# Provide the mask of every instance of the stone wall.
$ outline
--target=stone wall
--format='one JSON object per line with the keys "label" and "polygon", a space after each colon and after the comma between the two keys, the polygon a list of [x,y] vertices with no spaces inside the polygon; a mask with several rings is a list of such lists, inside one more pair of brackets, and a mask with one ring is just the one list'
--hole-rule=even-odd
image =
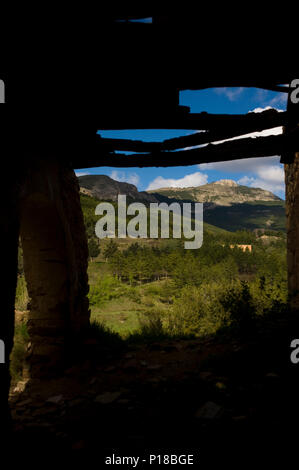
{"label": "stone wall", "polygon": [[63,368],[71,358],[69,357],[75,349],[80,337],[89,324],[87,262],[88,264],[88,250],[79,195],[79,187],[73,170],[61,166],[58,161],[47,160],[36,163],[27,173],[21,197],[21,235],[24,258],[24,269],[30,301],[29,308],[28,330],[30,337],[27,372],[31,377],[48,375]]}
{"label": "stone wall", "polygon": [[[9,415],[7,398],[10,384],[9,369],[9,356],[13,345],[14,327],[14,307],[17,278],[18,245],[19,227],[19,195],[21,183],[20,173],[11,168],[6,168],[5,175],[2,180],[1,190],[2,194],[1,201],[1,238],[2,242],[1,247],[1,294],[0,333],[0,339],[5,343],[5,363],[0,365],[0,416],[1,430],[8,429]],[[3,437],[6,435],[3,433],[0,443],[4,445]]]}
{"label": "stone wall", "polygon": [[288,273],[288,284],[291,304],[294,309],[299,309],[299,228],[299,153],[296,153],[294,163],[285,164],[286,201],[287,231],[287,251]]}

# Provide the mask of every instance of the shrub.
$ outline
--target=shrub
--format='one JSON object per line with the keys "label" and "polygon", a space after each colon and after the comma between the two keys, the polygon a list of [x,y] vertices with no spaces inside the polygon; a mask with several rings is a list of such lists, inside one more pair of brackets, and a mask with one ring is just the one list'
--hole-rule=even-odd
{"label": "shrub", "polygon": [[135,288],[130,286],[127,290],[126,296],[132,301],[139,304],[141,303],[141,298],[140,294]]}
{"label": "shrub", "polygon": [[254,329],[256,316],[256,310],[252,296],[247,282],[243,281],[234,285],[228,290],[220,300],[221,305],[230,316],[230,323],[232,328],[243,334],[249,334]]}
{"label": "shrub", "polygon": [[22,377],[23,367],[26,355],[27,345],[29,338],[27,327],[25,323],[21,323],[16,325],[15,330],[14,341],[14,345],[10,357],[10,372],[13,385],[18,382]]}
{"label": "shrub", "polygon": [[22,276],[18,276],[16,291],[15,304],[15,308],[22,311],[26,310],[29,299],[26,282],[25,279],[24,275],[20,275]]}
{"label": "shrub", "polygon": [[203,284],[199,287],[192,286],[183,288],[179,297],[175,299],[173,307],[170,312],[168,329],[172,334],[201,336],[215,333],[218,329],[224,325],[227,319],[224,309],[220,302],[225,287],[216,283]]}
{"label": "shrub", "polygon": [[92,321],[89,328],[89,336],[92,338],[97,340],[101,346],[105,346],[118,347],[122,345],[123,341],[120,335],[116,332],[112,330],[108,327],[102,322]]}
{"label": "shrub", "polygon": [[282,279],[273,279],[265,278],[265,276],[260,276],[262,277],[257,278],[254,282],[250,284],[250,290],[254,303],[257,316],[263,315],[278,312],[276,313],[282,312],[286,309],[287,303],[288,294],[287,285],[287,281]]}
{"label": "shrub", "polygon": [[145,335],[146,336],[150,336],[157,337],[164,336],[165,332],[164,330],[162,316],[160,311],[156,310],[151,310],[153,311],[144,312],[143,317],[139,316],[139,319],[141,327],[141,334]]}
{"label": "shrub", "polygon": [[91,286],[88,296],[89,296],[89,300],[91,305],[96,305],[98,306],[110,300],[118,298],[122,296],[126,291],[126,287],[124,287],[122,283],[115,277],[111,275],[107,275],[99,278],[95,285]]}
{"label": "shrub", "polygon": [[170,336],[164,325],[164,321],[163,314],[160,310],[156,310],[152,310],[146,311],[138,315],[140,325],[139,329],[130,334],[128,338],[128,342],[143,342],[159,340],[167,338]]}

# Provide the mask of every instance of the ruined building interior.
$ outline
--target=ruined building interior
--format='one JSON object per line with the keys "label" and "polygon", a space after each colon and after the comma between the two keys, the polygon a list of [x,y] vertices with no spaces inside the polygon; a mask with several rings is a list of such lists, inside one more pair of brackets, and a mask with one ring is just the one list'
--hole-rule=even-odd
{"label": "ruined building interior", "polygon": [[[293,75],[277,73],[261,80],[258,73],[252,73],[258,78],[218,78],[207,73],[197,74],[192,68],[178,67],[173,60],[177,38],[175,32],[178,19],[153,16],[150,21],[141,22],[144,12],[129,19],[125,15],[110,19],[112,32],[119,38],[116,56],[105,70],[105,57],[100,87],[95,88],[95,77],[85,87],[89,105],[98,109],[97,113],[79,122],[76,105],[70,103],[77,88],[72,84],[60,112],[54,116],[51,101],[55,93],[64,93],[67,87],[67,79],[62,79],[59,88],[50,90],[47,103],[50,111],[41,123],[39,119],[44,82],[50,80],[41,73],[36,81],[28,81],[28,88],[36,98],[33,104],[32,117],[25,117],[25,111],[21,109],[19,115],[24,124],[18,132],[18,138],[24,147],[26,156],[14,172],[3,175],[4,192],[2,212],[3,254],[2,303],[0,323],[0,338],[5,342],[5,353],[8,360],[13,344],[14,324],[14,303],[17,274],[18,239],[22,240],[25,274],[30,298],[28,324],[29,337],[28,356],[24,374],[29,379],[41,379],[61,374],[76,360],[80,344],[85,342],[89,324],[88,285],[87,267],[88,251],[75,169],[106,166],[121,167],[179,166],[254,157],[280,155],[285,168],[287,220],[288,280],[292,306],[295,310],[299,305],[298,222],[299,200],[299,105],[291,102]],[[179,104],[179,91],[234,86],[250,87],[288,93],[289,97],[287,112],[277,112],[272,110],[244,115],[194,114],[185,106]],[[99,129],[185,129],[206,131],[159,142],[150,142],[103,138],[95,132]],[[0,412],[2,430],[10,437],[12,428],[8,403],[9,385],[9,360],[0,366],[1,380]],[[283,125],[284,131],[282,135],[253,138],[241,138],[216,145],[215,142],[271,128]],[[16,131],[8,127],[14,121],[8,110],[0,109],[4,141],[13,139]],[[21,90],[8,82],[6,108]],[[138,58],[125,52],[134,50],[137,35],[143,46],[143,53]],[[158,38],[166,29],[172,45]],[[49,132],[51,137],[45,149],[45,135]],[[82,104],[80,112],[88,109]],[[124,71],[124,78],[116,78]],[[15,169],[11,163],[10,172]]]}

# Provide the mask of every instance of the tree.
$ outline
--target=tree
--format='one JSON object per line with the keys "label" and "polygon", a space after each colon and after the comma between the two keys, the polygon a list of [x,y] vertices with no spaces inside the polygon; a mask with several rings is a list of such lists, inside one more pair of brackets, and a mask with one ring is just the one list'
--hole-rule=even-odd
{"label": "tree", "polygon": [[89,238],[91,239],[88,239],[88,247],[89,257],[91,260],[92,262],[92,259],[97,257],[100,253],[100,248],[97,241],[93,238]]}
{"label": "tree", "polygon": [[115,255],[118,250],[118,246],[117,243],[112,240],[110,240],[110,241],[105,248],[103,252],[104,256],[106,260],[106,262]]}
{"label": "tree", "polygon": [[23,252],[20,240],[19,242],[18,251],[18,274],[20,275],[24,275],[24,265]]}

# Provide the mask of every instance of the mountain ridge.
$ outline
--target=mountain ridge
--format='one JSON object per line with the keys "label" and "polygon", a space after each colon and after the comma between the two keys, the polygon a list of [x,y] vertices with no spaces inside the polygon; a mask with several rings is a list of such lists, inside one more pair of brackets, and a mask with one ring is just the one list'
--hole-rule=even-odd
{"label": "mountain ridge", "polygon": [[158,202],[155,196],[143,191],[138,191],[137,187],[130,183],[117,181],[106,175],[85,175],[78,177],[79,184],[81,193],[86,194],[101,200],[106,200],[117,201],[117,195],[122,194],[128,196],[128,198],[138,202],[144,202],[148,203],[153,202]]}
{"label": "mountain ridge", "polygon": [[151,202],[159,203],[164,202],[168,203],[177,202],[181,204],[185,202],[202,202],[204,206],[204,221],[215,227],[232,231],[245,229],[250,230],[258,229],[277,230],[285,231],[285,202],[280,198],[269,191],[258,188],[253,188],[241,185],[232,180],[221,180],[197,187],[179,188],[164,188],[148,191],[139,191],[135,185],[129,183],[116,181],[105,175],[87,175],[78,177],[81,193],[91,196],[98,200],[117,201],[118,194],[126,194],[129,202],[142,202],[148,206]]}
{"label": "mountain ridge", "polygon": [[184,188],[161,188],[148,191],[148,193],[153,194],[156,198],[159,194],[167,197],[196,202],[211,203],[215,205],[230,206],[233,204],[237,204],[261,201],[281,201],[283,200],[271,192],[260,188],[254,188],[239,184],[232,180],[221,180],[199,186]]}

